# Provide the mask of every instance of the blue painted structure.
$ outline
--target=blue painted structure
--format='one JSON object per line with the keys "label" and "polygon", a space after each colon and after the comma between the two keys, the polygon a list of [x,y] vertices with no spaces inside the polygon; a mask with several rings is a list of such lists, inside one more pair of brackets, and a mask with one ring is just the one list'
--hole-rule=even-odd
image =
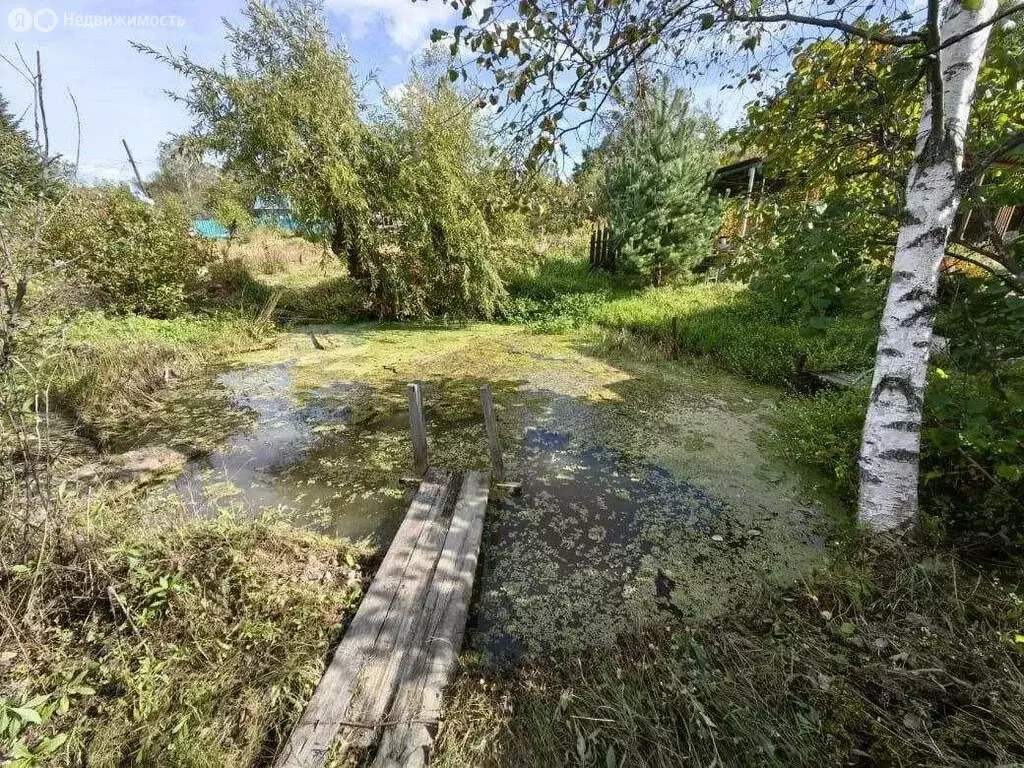
{"label": "blue painted structure", "polygon": [[205,239],[227,239],[231,236],[229,229],[215,219],[209,218],[202,218],[198,219],[194,219],[191,226],[193,233]]}

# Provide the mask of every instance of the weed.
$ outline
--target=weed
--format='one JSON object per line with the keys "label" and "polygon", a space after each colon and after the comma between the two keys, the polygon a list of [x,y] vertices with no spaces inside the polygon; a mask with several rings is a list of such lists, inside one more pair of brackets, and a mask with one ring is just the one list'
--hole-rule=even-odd
{"label": "weed", "polygon": [[695,629],[675,627],[622,641],[613,650],[598,650],[585,657],[557,658],[523,670],[494,673],[468,668],[453,688],[434,764],[440,766],[610,766],[745,765],[811,766],[849,764],[926,765],[1009,764],[1024,760],[1024,718],[1018,705],[1024,686],[1019,627],[1024,615],[1016,573],[1005,583],[997,573],[974,570],[946,553],[860,541],[837,549],[829,566],[808,583],[756,599],[735,616]]}
{"label": "weed", "polygon": [[[66,524],[51,526],[45,539],[37,538],[30,562],[18,562],[12,547],[4,545],[0,597],[4,644],[0,659],[0,751],[27,765],[44,758],[60,764],[241,765],[271,758],[321,674],[327,651],[358,601],[362,587],[360,564],[369,550],[297,530],[281,522],[220,519],[161,525],[169,511],[166,503],[148,506],[134,493],[100,491],[90,501],[69,497]],[[4,518],[3,542],[21,541],[26,532],[12,518]]]}

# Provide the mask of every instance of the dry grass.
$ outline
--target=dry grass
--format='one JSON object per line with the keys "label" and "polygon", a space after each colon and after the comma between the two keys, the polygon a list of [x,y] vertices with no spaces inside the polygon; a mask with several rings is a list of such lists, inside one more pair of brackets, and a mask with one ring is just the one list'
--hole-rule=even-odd
{"label": "dry grass", "polygon": [[45,755],[52,765],[246,765],[266,762],[293,723],[321,673],[330,642],[337,637],[361,596],[364,549],[296,530],[282,523],[217,520],[160,525],[169,512],[165,503],[147,510],[142,498],[129,491],[106,490],[86,500],[73,497],[58,505],[41,524],[28,528],[9,515],[0,519],[0,681],[0,713],[25,720],[14,733],[0,733],[0,754],[44,755],[56,740],[58,747]]}
{"label": "dry grass", "polygon": [[294,288],[305,287],[322,281],[344,276],[346,272],[344,264],[323,246],[312,243],[300,237],[269,229],[260,228],[224,250],[224,260],[236,260],[254,275],[271,287],[280,286]]}
{"label": "dry grass", "polygon": [[520,670],[488,674],[470,668],[459,680],[450,699],[435,766],[462,766],[897,765],[1004,765],[1024,762],[1024,661],[1020,633],[1024,610],[1015,582],[1005,583],[994,572],[972,569],[948,555],[888,546],[844,551],[826,572],[807,584],[780,595],[764,597],[738,615],[699,629],[670,628],[643,638],[629,638],[610,652],[596,652],[588,658],[565,658]]}

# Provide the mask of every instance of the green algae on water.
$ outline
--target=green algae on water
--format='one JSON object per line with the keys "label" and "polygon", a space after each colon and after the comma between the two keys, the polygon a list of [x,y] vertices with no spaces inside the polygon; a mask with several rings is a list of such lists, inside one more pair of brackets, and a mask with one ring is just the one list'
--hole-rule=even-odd
{"label": "green algae on water", "polygon": [[[695,621],[720,613],[762,582],[792,578],[814,563],[824,534],[827,504],[809,497],[803,477],[761,451],[759,438],[778,393],[685,364],[641,360],[605,348],[586,335],[541,335],[513,326],[474,324],[459,326],[366,324],[346,327],[320,326],[281,335],[275,348],[239,356],[221,375],[169,396],[160,431],[194,441],[196,458],[177,490],[214,507],[228,497],[235,504],[292,508],[294,521],[338,535],[389,540],[409,502],[397,481],[412,471],[404,388],[409,381],[422,382],[432,464],[459,469],[488,467],[488,453],[478,399],[480,384],[491,384],[499,414],[508,476],[523,484],[522,496],[495,496],[489,509],[470,631],[471,646],[498,657],[610,642],[617,634],[672,617]],[[191,396],[203,413],[221,413],[199,430],[185,405]],[[325,349],[314,348],[310,332]]]}

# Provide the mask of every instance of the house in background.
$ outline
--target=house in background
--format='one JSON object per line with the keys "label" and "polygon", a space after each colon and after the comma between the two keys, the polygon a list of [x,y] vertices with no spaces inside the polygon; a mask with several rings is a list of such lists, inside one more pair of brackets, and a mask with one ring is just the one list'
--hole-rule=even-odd
{"label": "house in background", "polygon": [[257,198],[253,205],[252,212],[255,219],[259,225],[279,229],[295,235],[302,225],[293,215],[289,204],[285,201]]}
{"label": "house in background", "polygon": [[230,230],[218,221],[212,218],[195,218],[191,224],[191,229],[193,234],[204,239],[223,240],[230,239],[231,235]]}
{"label": "house in background", "polygon": [[[971,208],[963,205],[959,215],[959,223],[955,231],[955,240],[972,244],[983,244],[995,241],[1008,242],[1024,234],[1024,199],[1013,204],[996,207],[991,206]],[[1009,171],[1024,175],[1024,151],[1018,149],[1006,155],[1000,160],[992,165],[989,174],[993,171]],[[984,185],[984,175],[979,182]]]}
{"label": "house in background", "polygon": [[[728,198],[743,197],[742,217],[736,222],[727,222],[723,229],[722,238],[745,237],[749,229],[751,215],[765,196],[785,187],[785,179],[765,177],[763,157],[752,157],[718,168],[713,174],[710,184],[711,188]],[[1001,206],[995,209],[971,209],[963,205],[958,214],[958,221],[954,239],[974,244],[979,244],[991,241],[993,233],[1006,242],[1024,234],[1024,199],[1018,204]],[[1024,174],[1024,153],[1017,152],[1008,156],[994,166],[1000,169],[1014,169]]]}

